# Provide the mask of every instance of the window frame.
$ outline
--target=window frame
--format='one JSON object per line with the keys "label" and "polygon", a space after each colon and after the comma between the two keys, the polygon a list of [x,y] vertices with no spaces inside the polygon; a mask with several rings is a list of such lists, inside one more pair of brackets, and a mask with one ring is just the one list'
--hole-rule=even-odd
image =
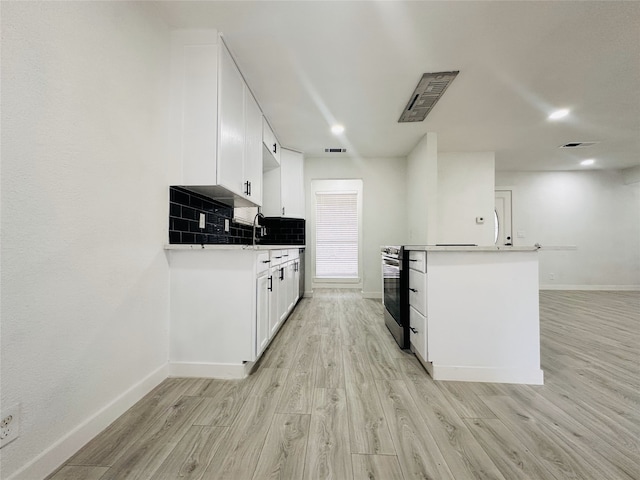
{"label": "window frame", "polygon": [[[363,184],[362,179],[313,179],[311,182],[311,213],[312,219],[310,231],[313,248],[312,249],[311,268],[313,288],[362,288],[363,282],[363,220],[362,216]],[[317,277],[316,272],[316,252],[317,248],[316,239],[316,193],[329,193],[334,194],[342,192],[356,193],[357,197],[358,247],[358,272],[357,277],[348,278],[340,277],[336,278],[322,277]]]}

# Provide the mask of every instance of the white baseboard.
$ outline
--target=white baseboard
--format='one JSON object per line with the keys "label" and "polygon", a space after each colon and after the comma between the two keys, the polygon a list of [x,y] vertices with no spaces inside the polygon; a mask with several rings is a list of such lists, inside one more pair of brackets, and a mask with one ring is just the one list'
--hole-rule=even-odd
{"label": "white baseboard", "polygon": [[313,298],[313,292],[312,290],[310,291],[305,291],[303,297],[306,298]]}
{"label": "white baseboard", "polygon": [[9,477],[6,480],[30,480],[44,478],[55,470],[89,441],[103,430],[165,379],[168,375],[168,366],[164,364],[137,383],[121,394],[93,415],[81,423]]}
{"label": "white baseboard", "polygon": [[190,377],[205,378],[228,379],[241,379],[247,377],[251,368],[252,364],[221,364],[203,363],[169,362],[169,377]]}
{"label": "white baseboard", "polygon": [[380,292],[367,292],[363,291],[362,293],[362,297],[364,298],[371,299],[382,299],[382,293]]}
{"label": "white baseboard", "polygon": [[540,369],[497,368],[483,367],[462,367],[437,365],[431,364],[427,369],[434,380],[457,381],[522,384],[535,385],[543,385],[543,371]]}
{"label": "white baseboard", "polygon": [[531,385],[543,385],[543,371],[540,369],[521,369],[482,367],[462,367],[435,365],[431,362],[426,362],[411,344],[411,350],[433,379],[440,381],[462,381],[492,383],[526,384]]}
{"label": "white baseboard", "polygon": [[589,291],[640,291],[640,285],[564,285],[547,284],[543,285],[540,285],[539,290],[550,290]]}

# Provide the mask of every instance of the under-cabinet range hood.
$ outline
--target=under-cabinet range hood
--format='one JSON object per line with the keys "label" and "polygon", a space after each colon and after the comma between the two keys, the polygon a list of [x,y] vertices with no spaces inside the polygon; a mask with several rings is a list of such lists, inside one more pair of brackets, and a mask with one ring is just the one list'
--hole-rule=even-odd
{"label": "under-cabinet range hood", "polygon": [[398,123],[423,121],[458,74],[460,71],[448,71],[450,72],[424,73],[408,102],[398,121]]}

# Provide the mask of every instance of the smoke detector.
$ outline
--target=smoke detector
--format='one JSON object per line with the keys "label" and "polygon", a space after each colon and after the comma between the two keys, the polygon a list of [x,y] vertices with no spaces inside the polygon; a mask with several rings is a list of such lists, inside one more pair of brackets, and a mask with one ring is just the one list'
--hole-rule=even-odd
{"label": "smoke detector", "polygon": [[325,148],[325,153],[344,153],[347,151],[346,148]]}
{"label": "smoke detector", "polygon": [[417,85],[398,121],[398,123],[423,121],[432,109],[454,79],[458,75],[459,71],[448,71],[450,72],[424,73]]}
{"label": "smoke detector", "polygon": [[560,146],[559,148],[583,148],[590,147],[600,142],[591,141],[589,142],[571,142]]}

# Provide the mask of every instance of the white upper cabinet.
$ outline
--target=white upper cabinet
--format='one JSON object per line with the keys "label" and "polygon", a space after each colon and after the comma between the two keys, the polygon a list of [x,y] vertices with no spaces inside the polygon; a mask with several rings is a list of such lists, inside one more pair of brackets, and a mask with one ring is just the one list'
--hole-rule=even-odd
{"label": "white upper cabinet", "polygon": [[249,88],[245,85],[244,92],[245,100],[244,104],[245,108],[245,128],[244,181],[249,183],[243,184],[243,190],[247,197],[257,205],[262,205],[262,178],[263,174],[262,155],[263,155],[262,138],[263,117],[261,111]]}
{"label": "white upper cabinet", "polygon": [[289,150],[283,150],[281,155],[282,193],[282,216],[294,218],[305,218],[304,172],[304,159],[303,154]]}
{"label": "white upper cabinet", "polygon": [[281,156],[280,146],[270,126],[265,118],[263,118],[263,129],[262,136],[264,148],[263,163],[263,168],[265,171],[276,168],[280,165],[280,154]]}
{"label": "white upper cabinet", "polygon": [[263,207],[262,211],[265,216],[273,216],[305,219],[304,171],[304,158],[301,153],[282,148],[280,160],[280,167],[265,172],[263,179]]}
{"label": "white upper cabinet", "polygon": [[184,186],[235,206],[261,206],[262,188],[262,113],[229,52],[216,31],[208,30],[180,30],[172,33],[172,64],[171,153],[173,161],[171,184]]}
{"label": "white upper cabinet", "polygon": [[225,47],[221,44],[218,76],[219,80],[218,91],[218,150],[217,183],[238,195],[243,195],[244,165],[245,124],[244,119],[244,81],[231,56]]}

